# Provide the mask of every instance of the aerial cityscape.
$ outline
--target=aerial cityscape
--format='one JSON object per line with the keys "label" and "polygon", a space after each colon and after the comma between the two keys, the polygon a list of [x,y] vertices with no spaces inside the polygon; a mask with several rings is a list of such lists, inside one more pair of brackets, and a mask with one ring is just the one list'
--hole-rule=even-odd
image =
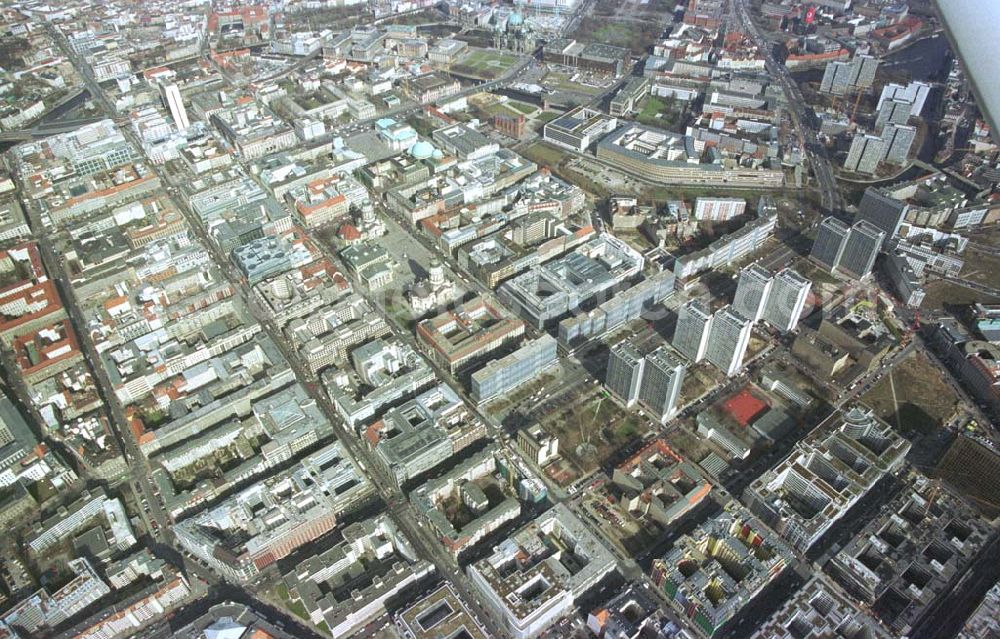
{"label": "aerial cityscape", "polygon": [[1000,151],[992,130],[1000,125],[999,2],[986,0],[7,0],[0,8],[0,521],[0,639],[1000,639]]}

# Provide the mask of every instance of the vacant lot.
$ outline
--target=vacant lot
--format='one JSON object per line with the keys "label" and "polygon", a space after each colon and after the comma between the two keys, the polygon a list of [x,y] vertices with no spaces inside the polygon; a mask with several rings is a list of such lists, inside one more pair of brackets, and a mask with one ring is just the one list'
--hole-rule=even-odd
{"label": "vacant lot", "polygon": [[599,78],[580,72],[569,73],[550,71],[542,81],[543,86],[552,90],[561,91],[585,95],[596,95],[602,92],[609,84],[606,78]]}
{"label": "vacant lot", "polygon": [[525,147],[521,152],[522,155],[536,164],[552,167],[558,166],[567,156],[566,152],[552,145],[542,142],[538,142]]}
{"label": "vacant lot", "polygon": [[703,362],[687,369],[682,386],[680,404],[682,406],[689,402],[696,400],[709,390],[720,383],[720,374]]}
{"label": "vacant lot", "polygon": [[970,305],[976,303],[999,303],[1000,299],[978,291],[950,282],[942,280],[932,280],[925,285],[926,296],[921,308],[932,310],[953,309]]}
{"label": "vacant lot", "polygon": [[504,116],[511,117],[517,115],[517,112],[510,108],[506,104],[499,102],[493,102],[493,103],[477,106],[477,110],[482,113],[481,117]]}
{"label": "vacant lot", "polygon": [[801,257],[796,259],[794,266],[795,270],[804,277],[808,278],[815,284],[822,284],[839,287],[840,283],[829,271],[820,267],[805,257]]}
{"label": "vacant lot", "polygon": [[941,371],[922,354],[916,353],[893,368],[867,393],[862,398],[879,416],[890,424],[901,428],[903,432],[914,431],[925,434],[939,427],[954,415],[958,402],[958,398]]}
{"label": "vacant lot", "polygon": [[970,249],[965,255],[965,265],[961,273],[961,277],[978,283],[997,288],[1000,280],[997,275],[1000,271],[1000,257],[989,253],[979,251],[975,249]]}
{"label": "vacant lot", "polygon": [[506,105],[525,115],[529,115],[533,113],[539,109],[534,105],[522,102],[512,100]]}
{"label": "vacant lot", "polygon": [[526,116],[531,117],[539,108],[531,104],[512,100],[504,102],[498,101],[486,104],[480,104],[476,107],[488,117],[496,115],[511,117]]}

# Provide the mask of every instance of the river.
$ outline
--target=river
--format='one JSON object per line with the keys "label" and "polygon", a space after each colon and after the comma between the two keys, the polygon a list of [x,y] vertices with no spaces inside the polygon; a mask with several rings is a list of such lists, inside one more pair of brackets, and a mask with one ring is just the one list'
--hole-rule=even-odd
{"label": "river", "polygon": [[[879,67],[879,74],[905,75],[910,80],[927,82],[944,79],[947,75],[950,58],[950,46],[945,35],[940,33],[917,41],[901,50],[884,57]],[[820,82],[825,68],[815,68],[797,72],[792,74],[797,82]]]}
{"label": "river", "polygon": [[920,40],[902,50],[884,57],[879,67],[880,72],[887,71],[894,74],[906,74],[910,80],[928,82],[941,81],[947,76],[950,59],[950,46],[946,36],[942,32],[933,36]]}
{"label": "river", "polygon": [[[34,128],[49,123],[53,123],[57,122],[85,103],[90,97],[89,91],[83,90],[71,99],[64,102],[58,105],[54,108],[46,112],[37,120],[25,125],[25,128]],[[0,143],[0,153],[3,153],[20,143],[16,142],[5,141]]]}

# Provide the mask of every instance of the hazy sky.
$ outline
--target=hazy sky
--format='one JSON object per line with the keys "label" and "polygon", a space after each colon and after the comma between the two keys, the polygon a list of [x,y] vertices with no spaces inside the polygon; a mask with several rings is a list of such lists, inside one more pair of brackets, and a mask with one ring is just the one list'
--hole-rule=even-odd
{"label": "hazy sky", "polygon": [[1000,120],[1000,0],[936,0],[954,40],[959,53],[983,103],[981,107],[986,113],[996,136],[999,131],[997,124]]}

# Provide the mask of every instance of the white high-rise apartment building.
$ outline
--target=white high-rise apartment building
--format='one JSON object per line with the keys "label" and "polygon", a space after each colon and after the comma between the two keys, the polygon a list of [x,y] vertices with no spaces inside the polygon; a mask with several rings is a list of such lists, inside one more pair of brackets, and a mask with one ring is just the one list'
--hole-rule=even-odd
{"label": "white high-rise apartment building", "polygon": [[800,318],[806,302],[812,282],[790,269],[784,269],[775,276],[763,313],[763,319],[777,330],[786,333],[794,329]]}
{"label": "white high-rise apartment building", "polygon": [[773,275],[770,271],[759,265],[754,264],[745,268],[741,271],[733,305],[734,309],[742,315],[754,322],[758,321],[763,316],[768,297],[772,287]]}
{"label": "white high-rise apartment building", "polygon": [[714,314],[706,355],[706,359],[731,377],[737,375],[743,364],[743,359],[749,344],[753,322],[728,306],[721,309]]}
{"label": "white high-rise apartment building", "polygon": [[166,84],[160,85],[161,94],[166,105],[169,109],[172,117],[179,131],[183,131],[189,128],[190,124],[179,88],[175,83]]}
{"label": "white high-rise apartment building", "polygon": [[680,359],[672,354],[667,346],[662,346],[646,356],[639,395],[640,402],[644,405],[664,424],[674,415],[685,373],[686,368]]}
{"label": "white high-rise apartment building", "polygon": [[611,348],[606,378],[606,386],[614,394],[628,407],[633,406],[638,400],[645,362],[644,358],[633,345],[627,342],[620,342]]}
{"label": "white high-rise apartment building", "polygon": [[695,363],[704,358],[707,347],[712,321],[712,316],[707,307],[700,300],[691,300],[680,307],[678,318],[672,342],[673,347],[679,352]]}

